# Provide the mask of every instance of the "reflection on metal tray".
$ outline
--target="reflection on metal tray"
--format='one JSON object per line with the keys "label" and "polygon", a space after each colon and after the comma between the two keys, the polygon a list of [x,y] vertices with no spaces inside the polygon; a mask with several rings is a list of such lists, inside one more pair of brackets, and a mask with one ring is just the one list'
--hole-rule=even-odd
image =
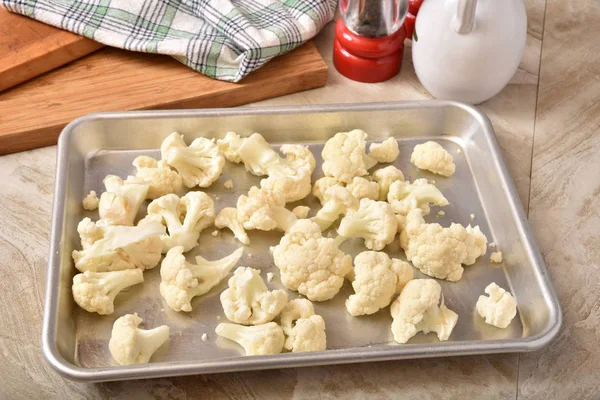
{"label": "reflection on metal tray", "polygon": [[[249,109],[163,111],[92,114],[81,118],[67,126],[60,137],[43,337],[43,351],[50,364],[68,378],[87,381],[100,381],[383,360],[473,354],[531,351],[548,344],[561,327],[561,311],[514,187],[503,161],[491,125],[486,117],[474,108],[453,102],[427,101],[371,104]],[[230,130],[246,135],[259,131],[274,146],[284,143],[308,144],[319,162],[312,180],[321,176],[320,153],[324,142],[335,133],[359,127],[369,133],[370,141],[394,136],[400,144],[400,156],[395,164],[411,180],[422,177],[433,179],[450,202],[441,218],[436,217],[437,207],[426,218],[428,222],[478,224],[489,240],[497,243],[504,253],[504,264],[489,264],[489,252],[466,270],[461,281],[455,283],[440,281],[447,306],[459,314],[458,323],[449,341],[440,343],[434,334],[419,334],[406,345],[396,344],[391,336],[389,307],[371,316],[351,317],[345,310],[344,301],[353,290],[348,282],[333,300],[314,305],[327,324],[327,351],[311,353],[289,353],[270,356],[244,357],[242,349],[234,343],[216,336],[214,330],[220,319],[225,320],[218,295],[226,286],[226,280],[205,295],[193,301],[194,309],[192,313],[177,313],[169,309],[158,294],[159,266],[145,273],[145,282],[120,295],[113,315],[103,316],[88,313],[75,306],[70,293],[71,280],[75,272],[70,255],[78,245],[77,222],[85,216],[96,216],[81,209],[81,200],[89,190],[103,191],[102,180],[109,172],[124,177],[133,172],[132,159],[141,154],[157,156],[162,139],[172,131],[183,133],[188,143],[197,136],[220,137]],[[156,353],[151,364],[122,367],[114,364],[107,347],[113,322],[119,315],[138,311],[147,328],[165,324],[172,328],[169,344]],[[511,291],[519,304],[519,315],[505,331],[485,324],[475,311],[476,300],[492,280]],[[426,140],[437,140],[453,155],[457,168],[452,178],[439,177],[417,169],[409,163],[412,147]],[[250,175],[240,166],[228,163],[221,178],[206,191],[215,199],[216,209],[234,205],[237,197],[261,179]],[[276,278],[267,285],[272,288],[283,288],[268,249],[279,241],[282,233],[250,231],[251,243],[239,264],[274,273]],[[202,233],[199,246],[190,255],[202,254],[207,259],[220,258],[242,245],[226,230],[214,238],[210,227]],[[359,241],[349,241],[341,248],[353,255],[365,249]],[[397,240],[385,249],[392,256],[404,258]],[[300,203],[318,210],[318,201],[311,196]],[[234,180],[233,190],[222,185],[228,179]],[[203,333],[208,333],[208,341],[200,340]],[[299,296],[289,291],[291,299]]]}

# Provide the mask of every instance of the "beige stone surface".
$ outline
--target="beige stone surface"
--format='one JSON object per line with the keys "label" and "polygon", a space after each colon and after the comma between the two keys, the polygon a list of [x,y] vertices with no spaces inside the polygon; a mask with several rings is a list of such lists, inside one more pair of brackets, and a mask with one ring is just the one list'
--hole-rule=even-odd
{"label": "beige stone surface", "polygon": [[[0,158],[0,265],[4,279],[0,280],[0,349],[2,355],[0,399],[35,398],[111,398],[312,399],[481,398],[574,398],[597,397],[600,387],[600,317],[599,313],[600,205],[600,69],[600,27],[597,1],[568,2],[549,0],[544,22],[545,0],[526,0],[529,24],[527,47],[520,68],[510,85],[500,95],[480,106],[492,119],[507,163],[523,202],[531,211],[532,224],[565,312],[565,328],[556,343],[547,349],[526,355],[474,356],[213,375],[91,385],[71,382],[60,377],[46,363],[41,353],[40,340],[56,149],[52,147]],[[417,80],[407,50],[401,74],[390,81],[374,85],[356,83],[339,76],[331,64],[332,25],[317,38],[319,48],[331,67],[328,85],[323,88],[267,101],[260,105],[285,105],[424,99],[429,98]],[[540,53],[543,61],[541,83],[538,97],[538,77]]]}
{"label": "beige stone surface", "polygon": [[529,217],[563,309],[564,327],[556,341],[546,349],[530,354],[521,355],[519,374],[519,397],[531,399],[568,399],[599,398],[600,394],[600,97],[600,2],[593,0],[573,2],[549,0],[547,4],[536,120]]}

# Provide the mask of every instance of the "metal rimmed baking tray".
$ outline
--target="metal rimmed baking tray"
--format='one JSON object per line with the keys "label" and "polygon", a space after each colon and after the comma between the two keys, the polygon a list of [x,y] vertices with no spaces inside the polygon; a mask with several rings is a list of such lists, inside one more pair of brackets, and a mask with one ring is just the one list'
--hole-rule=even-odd
{"label": "metal rimmed baking tray", "polygon": [[[473,107],[446,101],[424,101],[347,105],[105,113],[87,115],[74,121],[65,128],[59,140],[47,289],[42,338],[44,354],[51,365],[67,378],[85,381],[104,381],[262,369],[457,355],[532,351],[549,343],[561,328],[562,314],[512,181],[505,166],[491,125],[486,116]],[[157,155],[161,140],[172,131],[183,133],[188,141],[198,136],[221,137],[230,129],[244,135],[259,132],[276,147],[283,143],[309,144],[319,163],[313,179],[320,177],[320,153],[324,142],[335,133],[359,127],[369,133],[371,141],[394,137],[399,141],[401,155],[395,164],[411,180],[421,177],[433,179],[450,202],[443,217],[436,217],[437,209],[433,209],[427,220],[447,225],[451,222],[478,224],[490,241],[497,243],[505,256],[502,265],[489,264],[489,252],[466,270],[461,281],[455,283],[440,281],[447,306],[459,314],[458,323],[449,341],[440,343],[434,334],[419,334],[402,346],[394,342],[390,331],[391,317],[387,308],[371,316],[353,318],[345,312],[344,301],[353,290],[348,282],[333,300],[314,304],[327,323],[328,349],[323,352],[244,357],[240,346],[216,336],[214,328],[224,317],[218,298],[226,283],[222,283],[206,295],[194,300],[192,313],[176,313],[167,307],[158,293],[159,267],[145,273],[145,282],[118,296],[113,316],[92,315],[78,308],[71,298],[71,281],[75,272],[70,253],[79,246],[76,228],[78,221],[85,216],[98,217],[81,209],[81,200],[89,190],[103,191],[102,180],[109,172],[124,177],[133,172],[132,161],[139,154]],[[123,367],[114,364],[107,347],[113,322],[119,315],[138,311],[148,328],[167,323],[171,328],[171,337],[167,345],[156,353],[150,364]],[[504,330],[485,325],[474,309],[477,298],[492,280],[511,291],[518,302],[518,317]],[[426,140],[436,140],[453,154],[458,171],[450,178],[443,178],[417,169],[409,163],[411,147]],[[215,199],[216,209],[234,205],[237,197],[260,180],[244,171],[243,167],[227,164],[222,177],[206,191]],[[252,241],[239,264],[275,273],[275,279],[268,285],[272,288],[283,287],[267,247],[278,243],[281,233],[252,231],[250,235]],[[221,257],[240,246],[227,230],[213,238],[210,228],[201,235],[200,244],[190,255],[202,254],[207,260]],[[342,248],[353,255],[364,249],[360,241],[349,241]],[[397,240],[385,249],[392,256],[404,258]],[[310,196],[303,202],[316,210],[318,202]],[[229,178],[234,181],[234,189],[226,189],[222,183]],[[208,341],[201,340],[203,332],[208,334]]]}

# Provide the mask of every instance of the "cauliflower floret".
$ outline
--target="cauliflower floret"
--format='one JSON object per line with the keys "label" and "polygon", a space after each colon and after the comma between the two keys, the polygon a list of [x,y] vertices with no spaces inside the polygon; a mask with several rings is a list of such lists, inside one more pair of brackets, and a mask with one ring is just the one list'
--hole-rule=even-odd
{"label": "cauliflower floret", "polygon": [[243,253],[243,248],[238,249],[228,256],[218,260],[209,261],[200,256],[196,256],[196,264],[188,263],[182,253],[185,249],[181,246],[177,246],[169,250],[162,263],[160,272],[161,278],[161,282],[159,287],[161,296],[165,299],[170,308],[176,311],[184,311],[188,312],[192,311],[191,301],[194,297],[199,296],[204,294],[221,282],[239,260]]}
{"label": "cauliflower floret", "polygon": [[242,138],[234,132],[228,132],[224,138],[217,141],[218,146],[228,160],[235,163],[243,162],[247,171],[254,175],[259,176],[268,175],[267,167],[272,164],[280,162],[280,157],[278,153],[272,149],[269,143],[259,133],[255,133],[246,138]]}
{"label": "cauliflower floret", "polygon": [[319,225],[307,219],[303,219],[294,224],[290,231],[285,234],[278,245],[271,248],[275,264],[281,272],[281,281],[286,288],[299,292],[313,301],[324,301],[332,298],[338,293],[344,282],[344,277],[352,270],[352,260],[350,256],[342,252],[338,247],[344,239],[340,237],[333,239],[323,237]]}
{"label": "cauliflower floret", "polygon": [[315,168],[316,162],[312,153],[306,146],[294,144],[286,144],[281,146],[281,151],[286,157],[282,158],[259,133],[255,133],[247,138],[242,138],[234,132],[229,132],[224,138],[218,141],[219,146],[229,160],[236,163],[243,162],[247,171],[258,176],[268,175],[268,178],[261,181],[261,187],[270,190],[276,190],[282,192],[286,202],[297,201],[307,196],[311,190],[311,175]]}
{"label": "cauliflower floret", "polygon": [[89,312],[95,312],[101,315],[106,315],[114,313],[114,301],[119,292],[129,287],[144,281],[142,269],[128,269],[128,270],[105,272],[94,272],[88,271],[75,275],[73,279],[72,291],[75,302],[82,308]]}
{"label": "cauliflower floret", "polygon": [[382,201],[386,201],[391,184],[396,181],[404,181],[404,176],[401,170],[393,166],[388,166],[381,169],[376,170],[372,175],[373,179],[379,184],[379,196],[378,200]]}
{"label": "cauliflower floret", "polygon": [[312,193],[320,202],[322,206],[326,203],[325,196],[326,191],[331,187],[336,186],[343,187],[343,185],[335,179],[330,177],[323,177],[317,180],[316,179],[313,189]]}
{"label": "cauliflower floret", "polygon": [[259,325],[272,321],[281,311],[287,303],[287,293],[283,290],[278,290],[268,291],[267,287],[260,275],[260,270],[254,269],[247,267],[239,267],[228,281],[229,288],[222,292],[220,298],[225,314],[230,321],[245,325]]}
{"label": "cauliflower floret", "polygon": [[242,162],[241,156],[239,155],[238,150],[241,145],[245,139],[240,137],[237,133],[233,132],[227,132],[224,138],[217,141],[218,147],[224,155],[227,160],[234,163],[238,163]]}
{"label": "cauliflower floret", "polygon": [[377,162],[382,163],[390,163],[395,161],[399,155],[399,148],[398,143],[396,139],[391,137],[380,143],[372,143],[369,148],[369,156],[376,160]]}
{"label": "cauliflower floret", "polygon": [[136,177],[130,176],[124,181],[119,177],[114,175],[107,175],[104,180],[106,191],[101,194],[98,206],[100,218],[110,222],[112,225],[125,225],[129,226],[133,225],[135,218],[142,203],[146,198],[149,187],[149,183]]}
{"label": "cauliflower floret", "polygon": [[341,182],[348,183],[356,176],[362,176],[367,175],[369,169],[377,163],[373,158],[366,154],[366,141],[367,135],[364,131],[356,129],[349,132],[341,132],[336,134],[326,142],[322,153],[323,163],[322,167],[323,171],[326,176],[332,177]]}
{"label": "cauliflower floret", "polygon": [[168,326],[164,325],[148,330],[141,329],[137,326],[141,325],[142,319],[136,314],[127,314],[117,319],[113,326],[111,337],[109,343],[109,349],[112,356],[118,364],[123,365],[143,364],[148,363],[151,357],[169,338],[170,330]]}
{"label": "cauliflower floret", "polygon": [[136,268],[149,269],[157,265],[160,260],[162,246],[160,236],[165,233],[165,227],[155,222],[150,222],[133,227],[125,226],[107,226],[102,228],[101,237],[79,251],[74,249],[72,256],[75,262],[75,267],[80,271],[105,272]]}
{"label": "cauliflower floret", "polygon": [[486,323],[503,329],[507,327],[516,315],[517,311],[517,303],[511,294],[499,286],[495,283],[492,283],[485,288],[485,292],[490,297],[480,296],[476,304],[476,309],[480,316],[485,319]]}
{"label": "cauliflower floret", "polygon": [[313,305],[308,299],[296,299],[289,302],[282,311],[280,317],[281,326],[286,336],[284,347],[292,352],[319,351],[325,350],[326,344],[325,323],[321,316],[315,314]]}
{"label": "cauliflower floret", "polygon": [[379,251],[393,241],[398,229],[398,223],[390,205],[388,203],[366,199],[362,199],[358,210],[350,210],[346,216],[341,221],[337,231],[341,236],[353,238],[358,237],[365,239],[365,246],[370,249]]}
{"label": "cauliflower floret", "polygon": [[215,331],[218,335],[236,342],[244,348],[246,355],[258,355],[277,354],[282,352],[284,341],[284,335],[280,326],[274,322],[270,322],[265,324],[253,326],[247,326],[228,323],[220,323],[217,327]]}
{"label": "cauliflower floret", "polygon": [[306,197],[311,191],[311,177],[316,164],[313,154],[307,146],[286,144],[281,146],[281,152],[287,156],[284,159],[280,159],[266,166],[266,170],[269,176],[268,178],[261,181],[261,187],[272,190],[278,190],[284,194],[286,202],[292,202],[300,200]]}
{"label": "cauliflower floret", "polygon": [[153,200],[171,193],[177,193],[182,188],[182,177],[176,171],[172,170],[164,160],[159,161],[149,156],[139,156],[134,159],[133,164],[137,170],[136,177],[151,183],[146,197]]}
{"label": "cauliflower floret", "polygon": [[458,315],[445,306],[441,292],[441,287],[434,279],[416,279],[408,282],[397,299],[391,304],[391,314],[393,319],[392,330],[395,340],[399,343],[405,343],[417,333],[421,331],[425,334],[432,332],[436,333],[440,342],[448,339],[458,320]]}
{"label": "cauliflower floret", "polygon": [[250,245],[250,240],[242,224],[238,218],[238,212],[236,208],[228,207],[221,210],[217,216],[215,220],[215,226],[220,229],[227,228],[231,230],[237,240],[246,245]]}
{"label": "cauliflower floret", "polygon": [[77,230],[80,237],[81,243],[83,249],[87,249],[93,245],[97,241],[103,238],[104,234],[104,228],[112,224],[105,220],[99,220],[95,222],[92,222],[91,219],[86,217],[78,224]]}
{"label": "cauliflower floret", "polygon": [[147,208],[148,216],[156,215],[161,217],[161,222],[168,228],[168,233],[162,237],[163,249],[163,253],[176,246],[183,246],[185,253],[198,245],[198,241],[201,231],[212,224],[215,218],[214,205],[212,199],[203,192],[192,191],[180,198],[174,194],[168,194],[151,202]]}
{"label": "cauliflower floret", "polygon": [[280,191],[273,191],[263,188],[252,187],[249,191],[247,196],[243,195],[238,198],[237,205],[238,220],[242,223],[243,227],[248,230],[253,230],[255,229],[267,231],[278,229],[286,231],[294,224],[297,219],[293,213],[285,208],[285,197]]}
{"label": "cauliflower floret", "polygon": [[99,205],[99,200],[96,192],[92,190],[89,193],[84,199],[82,202],[82,207],[87,211],[93,211],[97,209]]}
{"label": "cauliflower floret", "polygon": [[288,302],[281,312],[280,317],[280,323],[283,330],[288,339],[286,339],[285,348],[291,351],[292,345],[292,341],[289,337],[291,336],[295,321],[301,318],[307,318],[315,314],[314,306],[308,299],[299,298]]}
{"label": "cauliflower floret", "polygon": [[330,227],[341,215],[345,215],[349,212],[358,208],[359,204],[358,200],[345,188],[341,186],[334,186],[326,190],[324,197],[325,202],[323,206],[311,220],[319,225],[322,231],[323,231]]}
{"label": "cauliflower floret", "polygon": [[379,196],[379,184],[376,182],[367,180],[366,178],[360,177],[354,177],[352,181],[345,187],[356,199],[360,200],[366,198],[374,200],[378,200]]}
{"label": "cauliflower floret", "polygon": [[175,169],[181,175],[183,183],[187,188],[200,187],[207,187],[217,180],[221,174],[224,166],[225,160],[214,140],[201,137],[193,140],[189,147],[185,143],[183,136],[174,131],[161,143],[161,157],[167,164]]}
{"label": "cauliflower floret", "polygon": [[308,214],[310,211],[310,207],[304,206],[296,206],[292,211],[292,212],[296,217],[298,219],[303,219],[307,218]]}
{"label": "cauliflower floret", "polygon": [[291,343],[288,349],[295,353],[301,352],[324,351],[326,348],[326,335],[325,320],[319,315],[311,315],[310,317],[297,319],[290,336],[286,340],[285,344]]}
{"label": "cauliflower floret", "polygon": [[368,315],[372,314],[389,305],[394,295],[400,293],[402,289],[413,277],[413,272],[412,267],[408,263],[398,259],[390,259],[388,255],[382,252],[366,251],[357,255],[354,260],[355,268],[354,267],[355,277],[352,283],[355,293],[348,298],[345,303],[347,311],[353,316]]}
{"label": "cauliflower floret", "polygon": [[498,251],[499,252],[492,252],[490,256],[490,262],[495,263],[502,263],[503,259],[503,257],[502,252]]}
{"label": "cauliflower floret", "polygon": [[388,201],[395,213],[402,215],[406,215],[412,210],[417,208],[422,210],[424,215],[430,214],[430,203],[437,206],[445,206],[449,204],[448,200],[442,194],[434,185],[429,183],[426,179],[417,179],[412,183],[405,181],[396,181],[389,186]]}
{"label": "cauliflower floret", "polygon": [[461,278],[464,270],[461,264],[470,265],[474,263],[478,257],[486,253],[487,238],[480,230],[478,226],[474,227],[466,227],[453,223],[447,229],[436,223],[426,224],[423,218],[421,209],[415,209],[410,212],[406,218],[406,224],[400,235],[400,243],[405,252],[407,259],[423,273],[436,278],[456,281]]}
{"label": "cauliflower floret", "polygon": [[428,170],[437,174],[448,177],[452,175],[455,171],[455,165],[453,162],[453,157],[439,144],[435,142],[429,141],[428,142],[421,144],[415,146],[411,158],[411,162],[420,169]]}

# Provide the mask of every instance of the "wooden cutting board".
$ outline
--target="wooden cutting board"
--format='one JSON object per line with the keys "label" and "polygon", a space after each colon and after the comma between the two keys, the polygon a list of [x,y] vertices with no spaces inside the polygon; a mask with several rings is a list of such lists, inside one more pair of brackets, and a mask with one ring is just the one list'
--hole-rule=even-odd
{"label": "wooden cutting board", "polygon": [[91,112],[154,109],[227,107],[240,105],[322,86],[327,82],[327,65],[311,41],[290,53],[276,58],[238,83],[229,83],[211,79],[192,70],[168,56],[129,52],[112,48],[106,48],[22,84],[12,89],[0,93],[0,155],[55,144],[62,128],[75,118]]}
{"label": "wooden cutting board", "polygon": [[90,53],[104,46],[103,45],[72,33],[58,29],[26,17],[0,9],[0,91],[4,90]]}

